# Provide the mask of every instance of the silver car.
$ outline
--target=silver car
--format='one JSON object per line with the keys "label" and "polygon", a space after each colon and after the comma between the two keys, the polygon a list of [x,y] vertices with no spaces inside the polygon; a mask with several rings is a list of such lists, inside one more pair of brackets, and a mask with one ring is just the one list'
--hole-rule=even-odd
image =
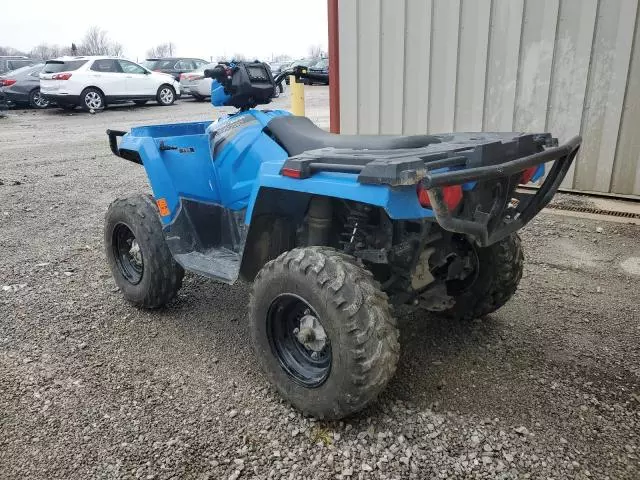
{"label": "silver car", "polygon": [[180,74],[180,87],[183,95],[192,95],[196,101],[202,101],[211,96],[211,92],[212,78],[205,78],[204,73],[205,69],[213,69],[218,63],[211,63],[200,67],[200,68],[191,72]]}

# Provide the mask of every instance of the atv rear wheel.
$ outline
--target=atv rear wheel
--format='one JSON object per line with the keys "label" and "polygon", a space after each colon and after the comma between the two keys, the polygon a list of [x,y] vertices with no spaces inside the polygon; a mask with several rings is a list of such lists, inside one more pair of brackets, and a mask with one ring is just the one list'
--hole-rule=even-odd
{"label": "atv rear wheel", "polygon": [[249,320],[254,349],[264,371],[283,397],[304,412],[318,418],[338,419],[359,411],[376,398],[394,374],[399,355],[398,332],[385,295],[370,272],[359,266],[354,258],[329,248],[321,247],[295,248],[267,263],[255,278],[249,306]]}
{"label": "atv rear wheel", "polygon": [[156,205],[150,197],[145,195],[137,195],[122,199],[115,200],[109,207],[106,215],[105,236],[105,251],[116,284],[128,301],[145,308],[157,308],[165,305],[175,297],[181,286],[184,273],[183,268],[175,262],[164,239]]}
{"label": "atv rear wheel", "polygon": [[472,319],[481,317],[500,309],[514,295],[522,275],[524,258],[522,250],[520,237],[516,232],[498,242],[485,248],[474,247],[476,263],[476,272],[471,281],[460,289],[460,285],[447,285],[449,295],[453,297],[455,301],[454,306],[443,312],[447,316],[464,319]]}

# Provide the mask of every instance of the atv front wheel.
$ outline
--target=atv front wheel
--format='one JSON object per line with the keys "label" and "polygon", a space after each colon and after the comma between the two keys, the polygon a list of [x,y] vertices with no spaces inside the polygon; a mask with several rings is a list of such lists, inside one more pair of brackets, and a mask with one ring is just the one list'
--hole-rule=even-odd
{"label": "atv front wheel", "polygon": [[105,251],[116,284],[128,301],[145,308],[157,308],[165,305],[175,297],[181,286],[184,273],[183,268],[174,260],[164,239],[156,205],[150,197],[145,195],[137,195],[122,199],[115,200],[109,207],[106,215],[105,236]]}
{"label": "atv front wheel", "polygon": [[454,298],[455,304],[443,313],[447,316],[464,319],[472,319],[481,317],[493,312],[504,306],[514,294],[522,277],[524,257],[522,250],[520,237],[516,232],[498,242],[485,248],[473,247],[476,266],[476,270],[470,282],[465,281],[447,285],[448,294]]}
{"label": "atv front wheel", "polygon": [[295,248],[267,263],[255,278],[249,306],[249,320],[253,344],[259,361],[267,376],[285,399],[304,412],[318,418],[338,419],[359,411],[376,398],[394,374],[399,355],[398,332],[385,295],[370,272],[359,266],[353,257],[325,247]]}

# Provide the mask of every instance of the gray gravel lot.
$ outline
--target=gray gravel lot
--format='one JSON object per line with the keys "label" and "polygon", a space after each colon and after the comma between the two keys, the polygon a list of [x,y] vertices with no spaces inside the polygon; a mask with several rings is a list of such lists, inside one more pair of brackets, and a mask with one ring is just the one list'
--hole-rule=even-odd
{"label": "gray gravel lot", "polygon": [[[543,213],[522,232],[526,257],[525,274],[518,293],[506,307],[482,321],[456,323],[425,314],[400,317],[402,355],[396,377],[377,403],[345,422],[319,422],[303,417],[282,401],[259,372],[248,341],[246,321],[248,285],[226,286],[188,274],[177,301],[163,311],[149,312],[130,307],[115,289],[102,250],[103,216],[111,199],[148,189],[143,169],[112,156],[103,131],[143,124],[198,120],[216,115],[210,105],[184,100],[172,107],[116,107],[95,115],[83,113],[14,111],[0,122],[0,411],[0,479],[173,478],[214,479],[315,478],[640,478],[640,227]],[[328,124],[326,87],[308,88],[308,114],[323,126]]]}

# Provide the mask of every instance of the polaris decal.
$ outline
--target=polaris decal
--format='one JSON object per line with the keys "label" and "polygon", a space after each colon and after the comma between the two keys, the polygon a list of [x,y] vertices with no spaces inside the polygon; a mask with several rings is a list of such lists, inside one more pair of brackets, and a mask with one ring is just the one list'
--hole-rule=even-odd
{"label": "polaris decal", "polygon": [[211,125],[210,130],[210,136],[209,140],[212,148],[212,154],[215,160],[216,155],[221,151],[228,142],[232,139],[245,127],[254,123],[259,123],[257,119],[250,115],[242,115],[235,119],[228,119],[224,121],[218,121]]}

